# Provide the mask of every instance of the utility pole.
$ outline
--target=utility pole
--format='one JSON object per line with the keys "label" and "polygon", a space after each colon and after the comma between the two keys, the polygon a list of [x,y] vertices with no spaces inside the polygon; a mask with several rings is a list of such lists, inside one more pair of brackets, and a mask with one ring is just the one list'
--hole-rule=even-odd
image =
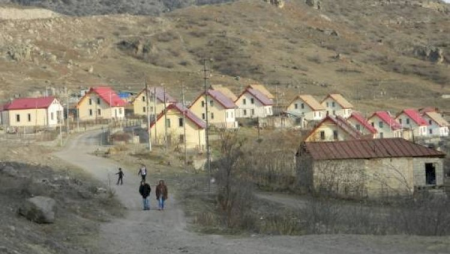
{"label": "utility pole", "polygon": [[185,104],[185,88],[183,83],[182,85],[182,95],[183,113],[183,129],[184,133],[183,133],[184,151],[185,154],[184,159],[184,165],[186,171],[187,163],[187,149],[186,132],[186,112],[187,108]]}
{"label": "utility pole", "polygon": [[155,130],[154,137],[155,141],[157,144],[159,143],[157,137],[157,123],[156,125],[157,117],[157,100],[156,89],[157,91],[156,87],[154,87],[153,96],[153,102],[154,108],[153,106],[154,110],[153,109],[154,113],[154,118],[155,124],[154,126]]}
{"label": "utility pole", "polygon": [[167,130],[167,120],[166,103],[166,89],[163,83],[163,91],[164,107],[164,135],[165,147],[166,151],[168,149]]}
{"label": "utility pole", "polygon": [[145,82],[145,86],[146,106],[147,124],[148,143],[148,150],[151,151],[152,151],[151,137],[150,120],[149,102],[150,98],[149,99],[149,94],[148,85],[146,81]]}
{"label": "utility pole", "polygon": [[212,178],[211,169],[211,160],[210,156],[209,137],[209,127],[208,106],[208,85],[207,87],[209,77],[208,76],[207,61],[208,60],[204,59],[204,70],[203,68],[204,76],[204,85],[205,105],[205,123],[206,121],[205,135],[207,163],[207,169],[209,174],[208,185],[208,191],[211,191],[211,182]]}
{"label": "utility pole", "polygon": [[67,125],[66,129],[67,127],[66,131],[67,129],[67,135],[69,135],[69,106],[70,108],[69,101],[69,97],[67,89],[66,91],[66,100],[67,106],[66,110],[67,120],[66,127]]}

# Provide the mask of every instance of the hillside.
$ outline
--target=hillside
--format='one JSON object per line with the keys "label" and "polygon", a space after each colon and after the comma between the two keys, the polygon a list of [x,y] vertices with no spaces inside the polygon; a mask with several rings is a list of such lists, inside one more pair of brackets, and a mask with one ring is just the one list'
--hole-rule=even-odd
{"label": "hillside", "polygon": [[146,79],[151,84],[165,84],[175,97],[181,97],[180,84],[187,85],[188,99],[192,99],[203,87],[202,59],[206,58],[212,70],[211,82],[230,85],[237,93],[242,86],[252,82],[262,82],[278,96],[278,103],[285,104],[298,93],[310,93],[320,98],[330,92],[340,92],[359,108],[366,112],[376,109],[397,109],[409,107],[435,106],[450,112],[449,102],[441,97],[450,93],[450,18],[448,5],[438,1],[416,1],[322,0],[319,11],[302,1],[288,1],[282,9],[261,1],[240,1],[232,3],[180,9],[157,17],[122,15],[111,15],[84,17],[63,17],[32,20],[5,20],[0,22],[0,95],[4,100],[18,93],[50,87],[74,89],[105,83],[110,84],[117,89],[141,89]]}

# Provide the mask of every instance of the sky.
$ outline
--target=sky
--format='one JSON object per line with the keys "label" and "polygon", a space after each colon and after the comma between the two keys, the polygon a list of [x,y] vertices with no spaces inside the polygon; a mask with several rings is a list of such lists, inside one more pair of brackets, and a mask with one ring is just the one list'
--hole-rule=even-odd
{"label": "sky", "polygon": [[449,3],[450,3],[450,0],[443,0],[444,2]]}

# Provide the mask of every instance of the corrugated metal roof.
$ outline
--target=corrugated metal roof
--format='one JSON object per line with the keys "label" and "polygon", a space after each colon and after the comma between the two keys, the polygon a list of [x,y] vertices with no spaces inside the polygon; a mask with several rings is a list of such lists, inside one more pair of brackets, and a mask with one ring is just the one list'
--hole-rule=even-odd
{"label": "corrugated metal roof", "polygon": [[330,94],[325,97],[325,99],[320,103],[323,103],[326,99],[331,98],[335,101],[344,109],[354,108],[353,107],[353,105],[346,100],[341,94]]}
{"label": "corrugated metal roof", "polygon": [[379,139],[357,140],[340,141],[330,142],[306,142],[302,143],[299,152],[301,154],[306,152],[311,155],[314,160],[332,160],[355,159],[395,158],[402,157],[445,157],[444,153],[406,140],[401,138],[392,138],[390,139]]}
{"label": "corrugated metal roof", "polygon": [[271,100],[261,92],[258,90],[250,88],[249,88],[245,91],[248,92],[265,106],[268,106],[273,105],[273,101]]}
{"label": "corrugated metal roof", "polygon": [[216,90],[221,92],[222,93],[234,102],[235,101],[239,98],[228,88],[221,85],[211,85],[212,90]]}
{"label": "corrugated metal roof", "polygon": [[98,87],[94,87],[90,89],[88,93],[95,93],[104,101],[110,106],[113,107],[124,107],[126,104],[126,102],[120,98],[117,94],[112,88],[105,86],[100,86]]}
{"label": "corrugated metal roof", "polygon": [[367,129],[372,133],[374,134],[378,132],[377,131],[367,120],[363,115],[358,112],[352,112],[351,116],[348,118],[352,118],[359,122],[359,123]]}
{"label": "corrugated metal roof", "polygon": [[397,117],[401,115],[403,113],[406,115],[416,123],[417,125],[422,126],[428,126],[428,124],[426,120],[422,118],[418,111],[414,109],[404,109]]}
{"label": "corrugated metal roof", "polygon": [[[201,119],[195,115],[192,111],[185,107],[180,103],[173,103],[175,104],[170,104],[166,109],[166,110],[161,112],[158,116],[157,121],[158,121],[164,116],[165,112],[169,111],[170,110],[177,110],[181,115],[185,114],[186,118],[191,121],[201,129],[205,129],[206,127],[206,123]],[[150,125],[152,126],[156,123],[154,122]]]}
{"label": "corrugated metal roof", "polygon": [[29,98],[19,98],[15,99],[11,102],[6,104],[3,106],[3,110],[16,110],[31,109],[44,108],[48,108],[52,103],[55,99],[56,98],[51,96],[49,97]]}
{"label": "corrugated metal roof", "polygon": [[208,95],[213,98],[223,106],[224,108],[229,109],[237,108],[236,104],[229,98],[226,96],[221,92],[217,90],[208,90]]}
{"label": "corrugated metal roof", "polygon": [[424,116],[429,118],[433,121],[438,125],[442,127],[450,126],[449,125],[449,124],[442,116],[442,115],[436,112],[426,112],[424,115]]}
{"label": "corrugated metal roof", "polygon": [[391,116],[387,111],[376,111],[370,118],[369,116],[369,120],[376,116],[379,118],[389,126],[393,130],[397,130],[402,128],[402,126],[393,118]]}
{"label": "corrugated metal roof", "polygon": [[317,111],[320,110],[325,110],[325,106],[324,108],[313,96],[302,94],[304,95],[299,95],[294,98],[289,105],[289,106],[293,103],[298,99],[302,100],[305,103],[313,110]]}

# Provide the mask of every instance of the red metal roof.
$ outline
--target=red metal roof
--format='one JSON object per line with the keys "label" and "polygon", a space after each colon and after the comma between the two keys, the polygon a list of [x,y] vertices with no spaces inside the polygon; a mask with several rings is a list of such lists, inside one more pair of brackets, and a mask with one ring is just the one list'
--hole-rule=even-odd
{"label": "red metal roof", "polygon": [[215,99],[215,100],[221,104],[224,108],[229,109],[237,108],[236,104],[229,98],[221,92],[217,90],[208,90],[208,95]]}
{"label": "red metal roof", "polygon": [[112,88],[104,86],[99,86],[101,87],[94,87],[90,89],[88,93],[92,93],[93,92],[97,94],[104,101],[110,106],[113,107],[122,107],[126,106],[127,103],[119,97],[115,91]]}
{"label": "red metal roof", "polygon": [[[185,107],[180,103],[174,103],[176,104],[171,104],[163,111],[158,115],[157,120],[158,121],[164,116],[165,112],[169,112],[168,111],[173,109],[178,111],[181,115],[185,114],[186,118],[190,120],[201,129],[205,129],[206,127],[206,123],[201,119],[195,115],[192,111]],[[151,127],[155,125],[155,122],[152,122]]]}
{"label": "red metal roof", "polygon": [[55,97],[49,96],[51,97],[30,98],[21,98],[15,99],[11,102],[4,105],[4,110],[17,110],[30,109],[47,108],[50,106],[55,99]]}
{"label": "red metal roof", "polygon": [[402,126],[393,118],[391,116],[388,111],[377,111],[370,117],[368,118],[370,119],[375,116],[376,116],[379,118],[389,126],[390,126],[392,130],[397,130],[402,128]]}
{"label": "red metal roof", "polygon": [[377,131],[367,120],[363,115],[358,112],[352,112],[351,116],[348,118],[352,118],[359,122],[359,123],[367,129],[372,133],[374,134],[378,132]]}
{"label": "red metal roof", "polygon": [[271,100],[261,92],[260,91],[249,87],[238,97],[240,97],[247,92],[249,93],[259,101],[265,106],[269,106],[273,105],[273,101]]}
{"label": "red metal roof", "polygon": [[417,110],[413,109],[404,109],[397,117],[404,113],[406,115],[416,123],[417,125],[422,126],[427,126],[429,125],[427,121],[421,117],[420,113]]}
{"label": "red metal roof", "polygon": [[357,140],[340,141],[330,142],[303,142],[298,153],[301,154],[308,153],[315,160],[331,160],[354,159],[396,158],[401,157],[445,157],[445,153],[411,142],[401,138],[392,138],[388,139],[379,139]]}

